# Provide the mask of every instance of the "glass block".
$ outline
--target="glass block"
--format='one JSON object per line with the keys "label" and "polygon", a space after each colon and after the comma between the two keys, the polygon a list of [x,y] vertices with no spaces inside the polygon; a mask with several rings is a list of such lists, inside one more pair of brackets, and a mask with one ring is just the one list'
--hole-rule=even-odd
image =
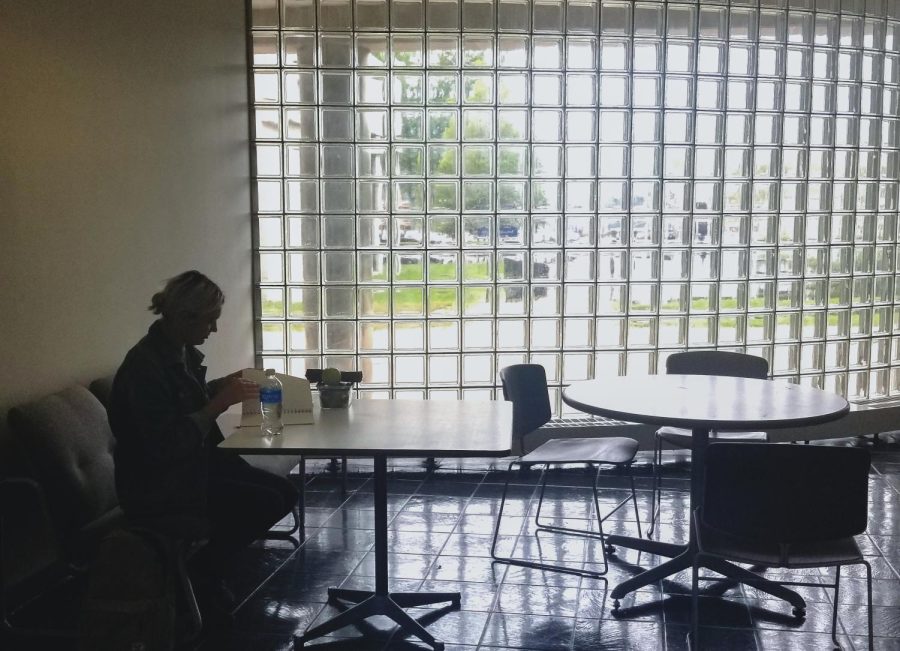
{"label": "glass block", "polygon": [[493,102],[494,77],[490,74],[466,73],[463,76],[463,88],[462,99],[464,104],[489,104]]}
{"label": "glass block", "polygon": [[627,70],[629,66],[628,53],[628,41],[623,39],[613,39],[603,39],[600,43],[600,69],[606,71],[623,71]]}
{"label": "glass block", "polygon": [[278,15],[277,4],[276,0],[253,0],[251,4],[251,25],[256,28],[263,27],[279,27]]}
{"label": "glass block", "polygon": [[352,287],[326,287],[324,293],[324,298],[323,305],[325,318],[356,318],[356,290]]}
{"label": "glass block", "polygon": [[357,210],[361,212],[388,212],[388,206],[389,186],[386,181],[358,181],[356,194],[357,198]]}
{"label": "glass block", "polygon": [[[394,384],[400,386],[423,386],[425,383],[425,357],[420,355],[404,355],[394,357]],[[428,4],[434,4],[433,0]]]}
{"label": "glass block", "polygon": [[666,143],[688,143],[692,141],[693,134],[691,114],[679,111],[667,111],[664,120],[664,135]]}
{"label": "glass block", "polygon": [[602,74],[600,81],[600,105],[604,107],[613,107],[624,106],[628,104],[629,94],[629,88],[628,77],[616,75]]}
{"label": "glass block", "polygon": [[463,5],[463,31],[481,31],[494,29],[494,4],[492,0],[464,0]]}
{"label": "glass block", "polygon": [[[562,112],[558,110],[539,109],[532,112],[532,139],[537,142],[560,142],[563,138]],[[582,123],[581,127],[587,131],[582,131],[583,139],[592,140],[594,129],[590,126]],[[583,119],[586,113],[582,111],[569,111],[566,116],[573,120]],[[579,140],[573,133],[572,139]],[[590,112],[587,112],[587,117],[590,117]]]}
{"label": "glass block", "polygon": [[438,30],[459,30],[459,24],[460,12],[458,0],[427,0],[426,15],[426,25],[427,29]]}
{"label": "glass block", "polygon": [[562,341],[561,325],[558,319],[532,319],[530,323],[530,347],[533,350],[550,349],[560,348]]}
{"label": "glass block", "polygon": [[425,205],[425,186],[424,182],[418,181],[395,181],[393,184],[393,206],[395,211],[408,212],[420,212],[424,211]]}
{"label": "glass block", "polygon": [[278,65],[278,34],[275,32],[252,32],[252,46],[253,66],[273,66]]}
{"label": "glass block", "polygon": [[494,120],[493,111],[484,109],[468,109],[463,109],[462,117],[463,127],[463,141],[476,141],[491,140],[493,137],[493,132]]}
{"label": "glass block", "polygon": [[746,339],[747,343],[754,344],[768,343],[774,340],[774,329],[773,318],[771,314],[760,314],[748,314],[746,321],[747,334]]}
{"label": "glass block", "polygon": [[491,212],[493,208],[493,183],[486,181],[463,181],[462,188],[462,196],[463,210],[469,212]]}
{"label": "glass block", "polygon": [[498,246],[520,248],[524,245],[526,236],[525,220],[525,216],[509,216],[505,215],[497,217],[497,242]]}
{"label": "glass block", "polygon": [[458,316],[460,311],[458,288],[454,287],[431,286],[427,288],[428,317],[447,317]]}
{"label": "glass block", "polygon": [[390,166],[388,163],[388,147],[381,145],[373,146],[356,146],[356,176],[361,178],[388,176],[390,172]]}

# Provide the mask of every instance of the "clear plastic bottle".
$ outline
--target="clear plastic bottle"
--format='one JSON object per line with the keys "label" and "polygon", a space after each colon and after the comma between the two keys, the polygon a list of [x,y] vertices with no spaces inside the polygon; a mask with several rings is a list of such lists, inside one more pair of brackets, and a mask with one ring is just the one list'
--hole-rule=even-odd
{"label": "clear plastic bottle", "polygon": [[266,378],[260,383],[260,409],[262,418],[261,429],[263,436],[275,437],[283,431],[282,410],[282,385],[275,375],[275,369],[265,369]]}

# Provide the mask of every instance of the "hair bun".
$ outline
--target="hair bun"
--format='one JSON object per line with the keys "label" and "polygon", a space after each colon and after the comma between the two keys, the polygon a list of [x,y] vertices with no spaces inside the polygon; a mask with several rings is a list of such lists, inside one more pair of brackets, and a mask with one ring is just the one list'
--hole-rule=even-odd
{"label": "hair bun", "polygon": [[151,299],[151,304],[147,309],[158,315],[163,313],[165,302],[165,293],[161,291],[154,294]]}

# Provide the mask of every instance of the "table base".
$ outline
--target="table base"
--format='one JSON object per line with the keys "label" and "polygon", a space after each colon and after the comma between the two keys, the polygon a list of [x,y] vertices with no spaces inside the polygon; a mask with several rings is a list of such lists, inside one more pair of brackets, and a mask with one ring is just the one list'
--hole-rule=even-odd
{"label": "table base", "polygon": [[[682,571],[693,567],[698,551],[691,545],[679,545],[623,536],[612,535],[607,537],[607,544],[620,546],[671,558],[658,566],[648,569],[616,586],[609,595],[614,599],[613,608],[618,608],[620,599],[629,593]],[[722,575],[729,579],[752,586],[761,591],[788,602],[799,612],[805,611],[806,603],[800,595],[778,583],[769,580],[730,562],[704,556],[698,565]]]}
{"label": "table base", "polygon": [[436,640],[422,625],[402,609],[448,601],[455,607],[460,607],[460,593],[456,592],[441,593],[435,592],[420,592],[410,593],[400,592],[385,594],[369,591],[328,588],[329,601],[337,599],[353,603],[352,607],[320,625],[308,630],[301,636],[294,636],[294,649],[303,648],[306,642],[323,636],[347,626],[358,623],[370,617],[381,615],[389,618],[397,624],[406,636],[413,635],[429,645],[436,651],[443,651],[444,643]]}
{"label": "table base", "polygon": [[338,599],[355,604],[347,610],[313,628],[307,629],[302,636],[294,636],[294,649],[303,648],[306,642],[323,636],[349,625],[357,624],[370,617],[381,615],[393,620],[406,635],[413,635],[432,647],[436,651],[443,651],[444,643],[435,639],[421,624],[402,609],[449,601],[453,607],[460,607],[461,595],[457,592],[417,592],[413,593],[389,592],[388,567],[387,461],[386,453],[374,454],[374,489],[375,543],[374,555],[375,565],[375,591],[328,588],[329,601]]}

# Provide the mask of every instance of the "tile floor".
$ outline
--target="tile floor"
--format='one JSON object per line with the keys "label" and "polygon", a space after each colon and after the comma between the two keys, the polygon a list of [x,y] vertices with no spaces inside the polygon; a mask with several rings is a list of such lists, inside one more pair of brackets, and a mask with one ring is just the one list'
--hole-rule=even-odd
{"label": "tile floor", "polygon": [[[403,460],[389,465],[390,569],[392,589],[458,591],[462,594],[461,610],[439,607],[409,610],[451,651],[525,649],[545,651],[685,649],[689,620],[688,573],[627,596],[616,614],[607,592],[621,580],[660,559],[620,548],[603,580],[532,570],[490,562],[490,541],[505,474],[505,466],[488,459],[440,460],[437,470],[426,470],[421,460]],[[226,580],[241,602],[233,629],[210,631],[199,644],[199,651],[264,651],[292,649],[292,634],[337,612],[326,601],[328,586],[368,589],[374,585],[372,479],[371,463],[352,459],[346,492],[325,460],[309,460],[307,480],[307,528],[304,542],[264,541],[249,548]],[[809,605],[804,621],[792,618],[789,605],[740,586],[727,591],[725,599],[701,598],[702,648],[734,651],[830,649],[831,593],[821,588],[800,588]],[[876,649],[900,649],[900,433],[893,433],[872,451],[869,529],[859,542],[873,567]],[[531,518],[537,505],[538,471],[515,474],[501,532],[502,552],[517,550],[581,566],[599,561],[597,545],[581,539],[542,533],[536,541]],[[593,475],[578,467],[553,472],[545,501],[546,514],[564,516],[570,524],[586,524],[593,513],[589,487]],[[404,639],[388,622],[370,619],[363,639],[359,629],[348,628],[309,644],[310,648],[356,651],[421,649],[427,647]],[[841,577],[839,636],[844,649],[866,649],[865,581],[861,572],[849,568]],[[661,540],[681,541],[686,537],[688,495],[668,489],[663,496]],[[687,488],[689,464],[683,454],[669,453],[665,463],[666,488]],[[628,496],[626,477],[611,471],[601,474],[603,508]],[[636,467],[642,518],[649,508],[650,455],[642,455]],[[608,528],[618,533],[637,533],[633,510],[624,507],[613,518]],[[836,444],[871,446],[871,442],[849,438]],[[29,643],[22,649],[67,648],[64,643],[42,647]],[[814,582],[826,575],[814,569],[806,574]]]}
{"label": "tile floor", "polygon": [[[561,651],[609,649],[685,649],[689,619],[688,574],[627,596],[618,614],[612,611],[609,587],[659,559],[628,550],[617,552],[605,581],[490,562],[491,532],[505,476],[505,466],[488,459],[439,461],[439,469],[427,472],[419,459],[390,463],[389,500],[391,589],[461,591],[462,607],[410,610],[451,651],[501,649]],[[323,461],[309,461],[307,483],[307,539],[296,549],[288,542],[269,541],[253,547],[228,581],[243,598],[234,629],[209,635],[201,649],[291,650],[291,635],[338,612],[326,603],[328,586],[366,589],[374,585],[372,480],[371,466],[351,459],[347,492],[342,495],[340,478],[328,472]],[[703,648],[737,650],[830,649],[831,590],[800,588],[808,602],[807,618],[797,622],[787,605],[741,585],[726,592],[726,599],[700,599]],[[900,649],[900,455],[900,435],[894,434],[873,450],[869,530],[859,541],[873,567],[876,649]],[[501,532],[502,552],[525,550],[577,566],[598,562],[598,547],[582,539],[542,533],[536,543],[530,518],[537,504],[538,471],[515,474]],[[578,467],[553,472],[544,508],[573,524],[586,523],[593,513],[589,487],[593,475]],[[866,649],[865,581],[862,573],[851,568],[842,575],[839,628],[843,649]],[[418,649],[427,647],[404,639],[389,623],[375,619],[361,639],[359,629],[347,628],[307,646],[325,649]],[[678,541],[686,537],[688,496],[669,490],[664,493],[660,539]],[[627,497],[627,479],[612,471],[601,474],[603,508]],[[666,463],[667,488],[686,488],[689,467],[684,456],[671,452]],[[645,458],[636,467],[642,518],[649,506],[650,469]],[[637,533],[633,510],[624,507],[614,515],[609,528],[618,533]],[[853,439],[839,444],[871,446],[871,442]],[[814,583],[824,572],[806,571]]]}

